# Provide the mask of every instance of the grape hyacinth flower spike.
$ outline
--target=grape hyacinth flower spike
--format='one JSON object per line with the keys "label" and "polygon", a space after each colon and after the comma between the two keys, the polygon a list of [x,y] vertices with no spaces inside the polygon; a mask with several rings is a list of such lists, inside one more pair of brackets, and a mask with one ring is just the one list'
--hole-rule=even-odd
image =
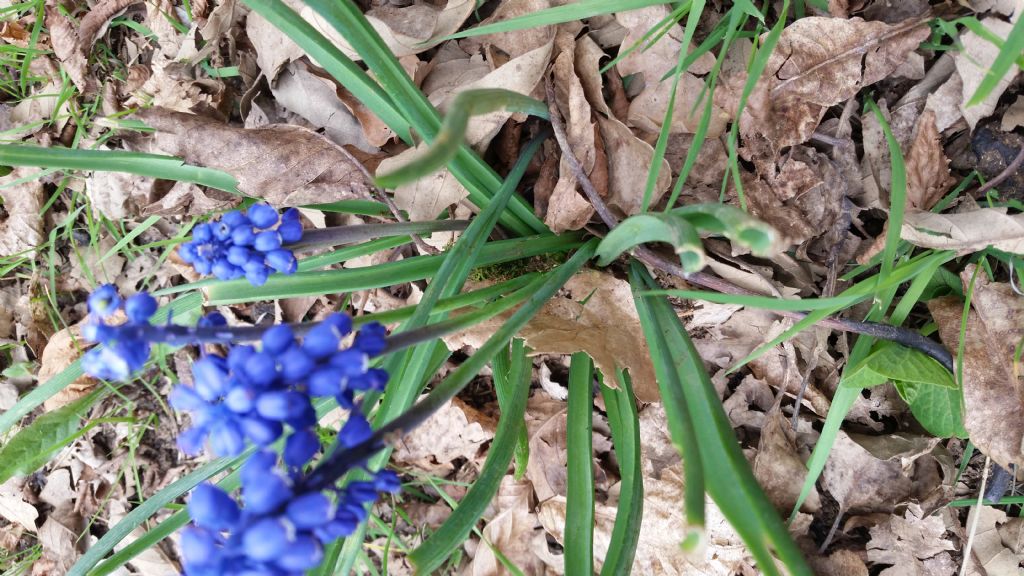
{"label": "grape hyacinth flower spike", "polygon": [[179,250],[180,257],[202,275],[213,275],[222,280],[230,280],[244,277],[252,284],[257,286],[264,285],[271,271],[287,274],[293,274],[297,268],[297,261],[293,252],[285,245],[297,243],[302,239],[303,231],[298,210],[294,208],[288,209],[281,215],[269,204],[261,203],[250,206],[244,213],[236,210],[225,213],[219,221],[199,224],[193,230],[192,241],[182,244]]}
{"label": "grape hyacinth flower spike", "polygon": [[[387,470],[371,473],[369,480],[351,482],[340,488],[334,485],[321,487],[307,485],[301,469],[319,448],[318,441],[309,456],[300,462],[278,464],[278,455],[269,451],[256,452],[241,468],[241,504],[226,492],[210,484],[202,484],[194,490],[187,507],[193,522],[183,531],[181,541],[185,574],[189,576],[240,576],[253,574],[300,575],[322,562],[324,546],[337,539],[352,534],[367,516],[366,505],[375,501],[381,492],[398,492],[400,483],[396,473]],[[370,427],[360,412],[355,411],[338,435],[339,448],[352,447],[370,436]],[[365,462],[356,465],[364,469]]]}
{"label": "grape hyacinth flower spike", "polygon": [[[82,356],[82,370],[91,376],[107,380],[123,380],[142,367],[149,358],[151,345],[148,335],[149,321],[157,309],[157,303],[153,297],[143,292],[122,300],[114,286],[108,284],[96,289],[89,297],[87,302],[91,319],[83,326],[82,335],[88,341],[102,343],[101,347],[93,348]],[[120,310],[128,320],[123,324],[113,325],[104,322],[113,318]]]}

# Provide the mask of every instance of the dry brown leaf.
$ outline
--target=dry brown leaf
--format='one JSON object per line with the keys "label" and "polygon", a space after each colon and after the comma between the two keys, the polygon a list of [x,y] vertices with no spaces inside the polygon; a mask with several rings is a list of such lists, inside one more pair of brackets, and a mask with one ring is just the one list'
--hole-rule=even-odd
{"label": "dry brown leaf", "polygon": [[[409,183],[398,186],[394,191],[394,201],[397,207],[406,212],[410,220],[415,221],[433,220],[444,210],[454,204],[461,202],[469,193],[445,167],[433,173]],[[378,166],[377,173],[384,173],[407,163],[411,157],[427,148],[427,143],[421,143],[417,147],[392,157],[384,159]]]}
{"label": "dry brown leaf", "polygon": [[376,150],[366,139],[363,134],[363,128],[346,104],[338,97],[334,82],[313,73],[304,61],[297,61],[288,64],[279,76],[272,90],[274,97],[281,106],[305,119],[316,129],[323,129],[323,133],[337,145],[352,145],[366,151]]}
{"label": "dry brown leaf", "polygon": [[942,214],[918,211],[907,211],[901,232],[901,238],[917,246],[945,250],[955,250],[961,255],[971,253],[989,246],[1011,253],[1024,253],[1024,214],[1009,215],[1006,208],[983,208],[969,212]]}
{"label": "dry brown leaf", "polygon": [[[994,112],[1000,98],[1020,70],[1017,66],[1012,66],[983,101],[976,105],[967,106],[967,102],[973,97],[978,87],[987,75],[1000,51],[998,46],[970,31],[966,31],[960,38],[965,49],[954,56],[957,71],[962,82],[962,97],[960,103],[960,109],[972,132],[980,120],[989,116]],[[1004,40],[1008,37],[1013,26],[1000,18],[988,17],[981,20],[982,25],[989,31]]]}
{"label": "dry brown leaf", "polygon": [[0,485],[0,515],[8,521],[19,525],[31,532],[36,532],[36,520],[39,514],[35,507],[25,501],[22,495],[22,488],[26,479],[14,477]]}
{"label": "dry brown leaf", "polygon": [[1022,558],[1016,555],[1004,545],[1001,539],[998,528],[1007,521],[1007,514],[998,508],[989,506],[974,506],[970,510],[966,524],[969,528],[977,519],[977,526],[972,544],[972,550],[965,576],[1017,575]]}
{"label": "dry brown leaf", "polygon": [[822,484],[838,502],[842,513],[851,513],[892,512],[895,506],[906,501],[915,489],[900,463],[885,459],[879,459],[841,430],[834,444],[822,475]]}
{"label": "dry brown leaf", "polygon": [[809,17],[800,19],[784,29],[766,67],[762,78],[741,118],[741,131],[745,139],[760,135],[770,142],[773,150],[805,142],[815,130],[828,107],[847,100],[863,88],[889,76],[929,34],[929,29],[921,19],[913,19],[891,26],[881,22],[839,18]]}
{"label": "dry brown leaf", "polygon": [[[547,44],[554,38],[555,26],[535,26],[527,29],[468,38],[458,42],[469,53],[499,51],[509,57],[514,58]],[[549,8],[553,2],[549,0],[505,0],[499,3],[495,12],[480,24],[489,25]]]}
{"label": "dry brown leaf", "polygon": [[935,515],[924,517],[921,507],[916,504],[910,503],[903,517],[895,515],[889,516],[885,521],[869,529],[871,538],[867,545],[867,559],[874,564],[891,565],[896,574],[923,574],[923,561],[955,548],[951,541],[943,537],[946,530],[942,517]]}
{"label": "dry brown leaf", "polygon": [[[1019,417],[1024,411],[1024,376],[1014,370],[1015,347],[1024,337],[1024,299],[1016,295],[1007,284],[989,282],[982,272],[975,280],[971,309],[968,315],[963,350],[964,425],[976,447],[1001,466],[1024,465],[1024,421]],[[953,296],[929,301],[928,306],[938,326],[943,341],[950,350],[957,350],[964,304]],[[961,275],[966,289],[975,268],[972,264]]]}
{"label": "dry brown leaf", "polygon": [[[806,466],[799,454],[796,442],[796,434],[790,422],[779,409],[770,412],[761,430],[761,437],[753,464],[753,470],[756,478],[777,510],[784,515],[791,512],[798,499],[807,470]],[[805,512],[814,513],[821,507],[817,490],[813,488],[800,509]]]}
{"label": "dry brown leaf", "polygon": [[[0,256],[4,257],[35,248],[44,241],[44,227],[45,221],[40,216],[45,196],[42,182],[36,177],[40,169],[29,167],[16,167],[12,172],[0,178],[0,197],[3,201],[3,207],[6,217],[0,224]],[[22,179],[26,180],[16,185],[11,183]]]}
{"label": "dry brown leaf", "polygon": [[[95,171],[86,178],[85,183],[86,192],[94,215],[102,215],[111,220],[119,220],[124,219],[130,215],[138,215],[141,206],[145,206],[151,203],[156,179],[149,177],[121,172]],[[105,146],[99,149],[110,149]]]}
{"label": "dry brown leaf", "polygon": [[293,206],[369,197],[369,190],[366,175],[348,152],[325,137],[308,129],[290,125],[274,125],[251,130],[227,125],[202,117],[159,108],[153,108],[136,113],[140,118],[156,130],[155,143],[160,150],[183,158],[186,162],[230,172],[238,181],[239,191],[246,195],[263,199],[276,206]]}
{"label": "dry brown leaf", "polygon": [[538,523],[536,514],[531,511],[530,500],[532,489],[528,482],[515,482],[512,476],[505,476],[491,504],[495,511],[493,517],[489,518],[482,532],[490,546],[481,543],[476,549],[476,554],[469,565],[467,573],[473,576],[496,576],[506,573],[490,547],[497,549],[525,573],[542,576],[548,573],[544,563],[537,555],[538,543],[547,549],[543,531],[537,529]]}
{"label": "dry brown leaf", "polygon": [[935,123],[935,112],[927,110],[918,118],[917,131],[906,159],[906,175],[907,179],[906,196],[909,207],[921,210],[928,210],[935,205],[956,181],[950,174],[949,161],[944,152]]}
{"label": "dry brown leaf", "polygon": [[487,442],[493,438],[493,431],[488,431],[478,422],[470,421],[463,409],[449,401],[421,425],[403,437],[397,444],[392,456],[392,461],[404,465],[412,466],[428,474],[439,477],[446,477],[453,469],[453,461],[461,458],[472,463]]}
{"label": "dry brown leaf", "polygon": [[1000,128],[1003,132],[1010,132],[1019,127],[1024,125],[1024,96],[1018,96],[1016,100],[1004,111],[1001,121]]}
{"label": "dry brown leaf", "polygon": [[[41,355],[37,381],[45,382],[65,369],[80,357],[87,344],[82,340],[80,324],[59,330],[48,341]],[[98,383],[97,379],[83,374],[53,396],[46,400],[44,406],[47,411],[51,411],[73,402],[89,393]]]}
{"label": "dry brown leaf", "polygon": [[[605,376],[605,382],[613,385],[618,382],[616,374],[618,369],[628,369],[637,398],[645,402],[654,402],[660,399],[653,369],[628,282],[616,278],[609,273],[590,270],[575,274],[563,287],[565,296],[550,299],[537,315],[518,334],[536,354],[570,354],[581,351],[587,352]],[[444,339],[450,349],[458,349],[467,345],[478,347],[506,320],[504,316],[476,325],[468,331]],[[586,305],[579,303],[586,299]]]}
{"label": "dry brown leaf", "polygon": [[[622,77],[634,75],[633,82],[644,87],[630,103],[627,121],[633,126],[649,132],[658,132],[666,115],[673,82],[661,79],[675,67],[682,45],[683,29],[679,26],[672,26],[665,35],[650,47],[631,51],[615,66]],[[697,131],[705,107],[699,103],[706,92],[705,82],[697,76],[708,73],[714,65],[714,59],[710,53],[705,53],[696,59],[689,69],[680,74],[671,124],[671,133],[693,133]],[[621,43],[624,48],[643,41],[648,33],[670,14],[667,6],[659,5],[618,13],[616,17],[620,24],[627,29],[628,33]],[[725,111],[713,104],[710,122],[707,133],[707,138],[715,138],[723,132],[729,119]],[[688,46],[687,51],[692,50],[692,46]]]}
{"label": "dry brown leaf", "polygon": [[[654,151],[652,147],[635,136],[625,124],[613,118],[608,118],[598,115],[598,119],[601,135],[608,158],[609,186],[607,204],[626,216],[637,214],[641,211],[644,193],[644,186],[653,158]],[[651,198],[651,206],[655,206],[671,185],[671,168],[664,159]]]}

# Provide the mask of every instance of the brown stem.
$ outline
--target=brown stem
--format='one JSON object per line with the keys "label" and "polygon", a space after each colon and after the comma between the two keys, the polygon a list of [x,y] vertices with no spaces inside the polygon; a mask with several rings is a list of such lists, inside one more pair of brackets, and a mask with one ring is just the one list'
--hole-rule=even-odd
{"label": "brown stem", "polygon": [[998,175],[990,180],[980,187],[974,194],[976,198],[980,197],[1014,175],[1024,164],[1024,146],[1022,146],[1014,160],[1009,163]]}

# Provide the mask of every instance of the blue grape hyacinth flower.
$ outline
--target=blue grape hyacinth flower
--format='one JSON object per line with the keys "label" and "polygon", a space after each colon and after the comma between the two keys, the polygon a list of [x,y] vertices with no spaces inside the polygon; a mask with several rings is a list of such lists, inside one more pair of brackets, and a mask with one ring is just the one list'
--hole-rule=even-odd
{"label": "blue grape hyacinth flower", "polygon": [[[86,340],[104,344],[86,352],[82,358],[82,370],[91,376],[107,380],[123,380],[142,368],[149,357],[151,344],[147,334],[151,326],[149,321],[157,309],[157,302],[153,297],[143,292],[122,300],[114,286],[108,284],[98,288],[89,297],[87,302],[91,319],[83,326],[82,335]],[[104,322],[113,318],[118,311],[123,311],[127,320],[124,324],[114,325]]]}
{"label": "blue grape hyacinth flower", "polygon": [[279,216],[276,210],[268,204],[251,205],[245,212],[231,211],[224,214],[219,221],[200,224],[193,229],[192,241],[182,244],[178,252],[182,259],[202,275],[213,275],[222,280],[229,280],[244,277],[253,285],[262,286],[272,271],[288,274],[294,273],[297,268],[297,261],[292,251],[287,249],[287,245],[301,241],[303,231],[298,210],[292,207]]}
{"label": "blue grape hyacinth flower", "polygon": [[[169,400],[173,408],[191,414],[193,426],[178,437],[179,447],[189,455],[198,454],[207,442],[212,453],[218,456],[232,456],[242,453],[248,441],[260,446],[267,446],[282,436],[286,426],[294,431],[288,440],[293,443],[315,425],[316,417],[312,397],[334,397],[344,407],[354,407],[355,393],[382,389],[387,380],[387,373],[369,366],[370,355],[378,353],[386,344],[383,327],[376,324],[367,325],[355,336],[352,347],[342,348],[342,339],[352,331],[352,320],[345,314],[332,314],[308,331],[303,339],[298,339],[290,326],[275,325],[263,333],[260,347],[238,345],[231,347],[225,356],[207,354],[193,364],[191,385],[179,384],[172,390]],[[300,455],[306,451],[296,446],[292,451]]]}
{"label": "blue grape hyacinth flower", "polygon": [[[325,546],[337,539],[352,534],[367,515],[366,505],[375,501],[382,492],[397,492],[401,486],[397,475],[387,470],[369,474],[370,480],[352,482],[341,488],[334,486],[319,488],[304,485],[303,468],[320,448],[314,436],[314,448],[302,461],[279,464],[277,455],[269,451],[256,452],[241,468],[241,504],[225,491],[208,483],[197,486],[187,505],[193,522],[182,531],[181,546],[186,576],[244,576],[260,574],[298,576],[319,565],[323,558]],[[342,448],[354,445],[368,437],[369,425],[360,412],[355,411],[339,433],[338,442]]]}

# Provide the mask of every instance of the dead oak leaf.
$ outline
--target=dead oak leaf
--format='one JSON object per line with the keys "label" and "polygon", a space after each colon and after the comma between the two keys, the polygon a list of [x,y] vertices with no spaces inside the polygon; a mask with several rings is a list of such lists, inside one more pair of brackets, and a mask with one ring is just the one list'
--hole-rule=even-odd
{"label": "dead oak leaf", "polygon": [[1024,214],[1009,215],[1005,208],[984,208],[968,212],[945,214],[920,211],[907,211],[901,231],[901,238],[917,246],[943,250],[955,250],[961,255],[974,252],[989,246],[1011,253],[1024,253]]}
{"label": "dead oak leaf", "polygon": [[[968,314],[963,349],[963,375],[964,425],[976,447],[1004,468],[1024,464],[1024,421],[1019,417],[1024,411],[1024,376],[1014,370],[1015,348],[1024,337],[1024,298],[1015,295],[1008,284],[988,282],[984,274],[978,274],[975,280],[971,309]],[[928,306],[938,326],[943,341],[952,351],[958,348],[963,309],[963,303],[953,296],[929,301]],[[961,275],[965,285],[969,285],[974,269],[972,264]]]}
{"label": "dead oak leaf", "polygon": [[3,206],[7,218],[0,222],[0,256],[5,257],[34,248],[43,242],[45,220],[39,216],[46,197],[42,182],[33,177],[39,169],[27,167],[17,167],[9,174],[0,178],[0,197],[3,201]]}
{"label": "dead oak leaf", "polygon": [[136,113],[140,118],[156,130],[155,146],[165,152],[182,158],[188,163],[222,170],[235,176],[241,194],[263,199],[276,206],[293,206],[369,197],[367,174],[350,153],[324,136],[303,127],[288,125],[273,125],[252,129],[234,127],[203,117],[160,108],[153,108]]}
{"label": "dead oak leaf", "polygon": [[918,119],[916,133],[906,159],[906,175],[907,179],[906,198],[910,207],[920,210],[928,210],[937,203],[951,186],[955,183],[955,179],[950,175],[949,160],[946,156],[939,138],[934,110],[925,110]]}
{"label": "dead oak leaf", "polygon": [[[550,300],[518,334],[536,354],[570,354],[582,351],[588,353],[604,375],[606,384],[617,385],[617,370],[627,369],[631,376],[636,397],[643,402],[655,402],[660,400],[653,367],[628,283],[604,272],[588,270],[576,274],[563,287],[564,296]],[[444,338],[450,350],[468,345],[479,348],[507,318],[507,314],[482,323],[465,332]]]}
{"label": "dead oak leaf", "polygon": [[[1010,68],[984,100],[976,105],[968,106],[967,102],[972,98],[982,82],[990,73],[991,67],[1000,52],[1000,46],[968,30],[961,38],[964,49],[954,56],[956,69],[962,82],[960,109],[965,119],[973,131],[979,121],[994,112],[1002,95],[1010,85],[1019,70],[1015,65]],[[1009,37],[1013,25],[997,17],[989,17],[980,21],[984,28],[1004,41]]]}
{"label": "dead oak leaf", "polygon": [[784,29],[764,71],[764,75],[741,118],[741,132],[745,138],[761,135],[769,140],[775,150],[804,142],[811,136],[828,107],[850,99],[862,88],[888,77],[929,34],[929,29],[921,19],[912,19],[894,25],[854,18],[809,17],[800,19]]}
{"label": "dead oak leaf", "polygon": [[951,540],[942,537],[946,530],[943,520],[939,515],[924,516],[921,508],[918,504],[910,503],[903,517],[891,515],[883,522],[868,529],[871,537],[867,545],[867,557],[869,561],[878,564],[892,565],[899,574],[922,573],[919,569],[920,561],[926,560],[945,551],[954,550]]}

